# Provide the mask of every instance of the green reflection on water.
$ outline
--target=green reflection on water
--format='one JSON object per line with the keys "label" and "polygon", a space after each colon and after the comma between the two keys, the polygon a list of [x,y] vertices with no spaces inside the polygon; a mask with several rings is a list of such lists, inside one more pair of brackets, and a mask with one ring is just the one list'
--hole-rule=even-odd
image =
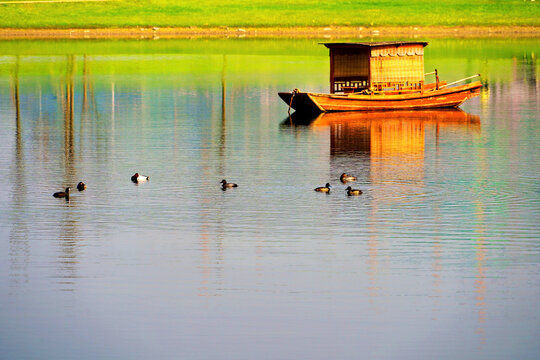
{"label": "green reflection on water", "polygon": [[[298,69],[276,66],[272,60],[275,56],[290,57],[289,61],[297,61],[304,56],[317,57],[317,61],[311,59],[302,63],[302,72],[317,76],[328,72],[327,49],[319,44],[323,42],[344,41],[378,41],[386,39],[375,39],[341,39],[337,40],[321,39],[212,39],[195,40],[183,39],[148,41],[127,40],[105,41],[98,40],[20,41],[0,41],[0,74],[11,73],[12,56],[19,55],[23,65],[19,70],[21,74],[55,74],[63,71],[63,56],[68,54],[85,55],[92,60],[92,70],[94,74],[180,74],[191,73],[196,74],[213,73],[220,70],[221,54],[232,56],[227,72],[278,73],[285,77],[293,75]],[[540,39],[426,39],[429,43],[425,55],[425,71],[437,68],[444,74],[452,75],[465,67],[473,68],[488,61],[489,65],[481,67],[485,76],[500,72],[507,63],[498,63],[506,59],[536,57],[540,51]],[[268,56],[268,58],[255,60],[249,56]],[[181,59],[186,62],[182,67],[175,59]]]}

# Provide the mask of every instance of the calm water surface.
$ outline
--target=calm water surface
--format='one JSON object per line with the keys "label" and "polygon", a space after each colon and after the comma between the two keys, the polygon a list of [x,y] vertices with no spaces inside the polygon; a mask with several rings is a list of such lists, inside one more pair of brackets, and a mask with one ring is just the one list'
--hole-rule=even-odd
{"label": "calm water surface", "polygon": [[[463,110],[341,116],[325,115],[306,125],[291,122],[277,92],[294,89],[328,91],[328,58],[326,49],[311,40],[195,40],[128,42],[0,42],[0,239],[0,359],[86,359],[538,359],[540,355],[540,125],[539,40],[432,40],[425,53],[426,73],[436,67],[448,82],[480,72],[485,86],[480,96],[462,105]],[[349,198],[338,178],[343,171],[357,176],[363,196]],[[150,181],[136,186],[129,179],[134,172],[150,175]],[[69,202],[50,196],[68,186],[73,189]],[[331,182],[332,194],[314,193],[313,188]],[[240,186],[223,192],[218,184],[224,178]],[[81,194],[73,188],[81,180],[89,187]]]}

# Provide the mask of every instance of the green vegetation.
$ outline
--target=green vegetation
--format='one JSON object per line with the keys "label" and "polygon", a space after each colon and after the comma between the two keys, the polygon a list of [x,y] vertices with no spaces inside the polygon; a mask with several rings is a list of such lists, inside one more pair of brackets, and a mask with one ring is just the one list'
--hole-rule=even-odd
{"label": "green vegetation", "polygon": [[530,0],[446,0],[442,1],[424,0],[365,0],[361,1],[343,0],[310,1],[306,0],[253,0],[247,1],[215,0],[184,1],[172,0],[118,0],[93,2],[21,3],[16,0],[0,0],[0,28],[86,28],[147,26],[170,27],[219,27],[223,26],[238,27],[351,26],[540,26],[540,1]]}

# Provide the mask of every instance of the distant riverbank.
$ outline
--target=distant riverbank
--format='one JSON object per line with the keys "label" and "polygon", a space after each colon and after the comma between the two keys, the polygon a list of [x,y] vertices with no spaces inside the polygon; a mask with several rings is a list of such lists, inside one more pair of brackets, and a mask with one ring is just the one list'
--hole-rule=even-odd
{"label": "distant riverbank", "polygon": [[316,2],[309,0],[252,0],[245,2],[234,0],[200,0],[193,2],[181,2],[171,0],[0,0],[0,38],[140,38],[228,37],[328,37],[355,38],[376,36],[387,37],[483,37],[540,36],[540,1],[534,0],[475,1],[465,0],[396,0],[383,2],[376,0],[353,1],[331,0]]}
{"label": "distant riverbank", "polygon": [[387,38],[391,37],[412,38],[466,38],[477,37],[481,38],[490,37],[540,37],[540,27],[530,26],[496,26],[492,27],[478,26],[445,27],[441,26],[413,26],[391,27],[387,26],[375,27],[338,26],[334,27],[129,27],[125,28],[59,29],[0,29],[0,39],[82,39],[86,38],[93,39],[115,38],[124,39],[157,38],[223,37],[269,37],[314,38]]}

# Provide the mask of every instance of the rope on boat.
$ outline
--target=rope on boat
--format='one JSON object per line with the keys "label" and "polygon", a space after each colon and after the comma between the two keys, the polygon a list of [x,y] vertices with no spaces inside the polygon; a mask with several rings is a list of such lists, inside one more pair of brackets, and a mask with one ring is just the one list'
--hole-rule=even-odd
{"label": "rope on boat", "polygon": [[291,97],[288,110],[288,114],[290,115],[290,108],[291,110],[293,100],[296,94],[300,92],[301,91],[297,88],[295,88],[291,93]]}
{"label": "rope on boat", "polygon": [[478,74],[465,78],[449,83],[445,85],[440,86],[441,90],[444,87],[449,87],[447,86],[453,85],[457,83],[461,82],[477,77],[482,76],[479,74]]}

